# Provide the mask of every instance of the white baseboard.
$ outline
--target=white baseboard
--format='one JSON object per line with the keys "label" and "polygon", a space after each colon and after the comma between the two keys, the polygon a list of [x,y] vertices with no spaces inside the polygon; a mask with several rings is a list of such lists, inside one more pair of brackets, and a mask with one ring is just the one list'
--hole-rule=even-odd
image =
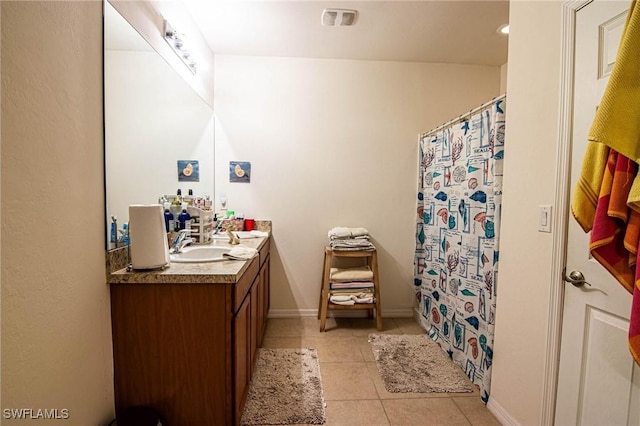
{"label": "white baseboard", "polygon": [[503,426],[521,426],[505,409],[492,398],[490,397],[487,404],[487,408],[496,418]]}
{"label": "white baseboard", "polygon": [[[318,309],[271,309],[268,314],[268,318],[295,318],[312,317],[317,318]],[[331,310],[327,313],[329,317],[346,318],[364,318],[368,316],[366,310]],[[410,318],[413,316],[413,312],[411,308],[406,309],[400,309],[382,310],[382,318]]]}
{"label": "white baseboard", "polygon": [[270,309],[268,313],[268,318],[290,318],[313,317],[317,317],[317,309],[303,309],[299,310],[295,309]]}

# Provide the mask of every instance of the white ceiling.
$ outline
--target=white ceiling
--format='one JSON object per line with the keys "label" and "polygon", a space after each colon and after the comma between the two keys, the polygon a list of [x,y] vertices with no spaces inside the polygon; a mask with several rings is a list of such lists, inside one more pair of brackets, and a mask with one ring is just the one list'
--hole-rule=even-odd
{"label": "white ceiling", "polygon": [[[477,0],[413,1],[299,1],[197,0],[182,0],[215,54],[398,61],[467,64],[499,66],[507,62],[507,37],[496,32],[500,25],[508,23],[508,0],[494,1]],[[359,18],[353,27],[325,27],[321,25],[321,13],[327,7],[359,10]]]}

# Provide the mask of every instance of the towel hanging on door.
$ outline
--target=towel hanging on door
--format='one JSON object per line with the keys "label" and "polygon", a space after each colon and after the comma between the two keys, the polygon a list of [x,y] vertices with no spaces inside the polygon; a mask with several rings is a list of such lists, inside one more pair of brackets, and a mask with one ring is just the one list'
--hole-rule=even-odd
{"label": "towel hanging on door", "polygon": [[[640,271],[637,265],[640,204],[640,179],[637,175],[637,164],[640,159],[640,73],[640,9],[634,0],[629,10],[615,65],[590,130],[587,151],[583,161],[580,180],[572,202],[572,213],[585,232],[592,230],[590,248],[595,258],[633,295],[628,336],[629,349],[636,362],[640,365]],[[597,206],[593,202],[593,195],[599,186]],[[608,159],[605,166],[601,165],[605,152]],[[615,175],[623,177],[616,183]],[[622,194],[626,191],[627,195],[625,201]]]}
{"label": "towel hanging on door", "polygon": [[640,164],[640,38],[640,8],[635,0],[631,3],[617,55],[616,62],[590,130],[588,138],[590,141],[602,143],[606,145],[634,161]]}

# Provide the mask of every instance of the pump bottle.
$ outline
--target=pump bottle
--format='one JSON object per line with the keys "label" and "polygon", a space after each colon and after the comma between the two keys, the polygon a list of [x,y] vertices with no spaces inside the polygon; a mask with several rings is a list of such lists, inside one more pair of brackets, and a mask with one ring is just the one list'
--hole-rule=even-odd
{"label": "pump bottle", "polygon": [[178,217],[179,225],[179,229],[191,229],[191,217],[189,213],[187,211],[187,207],[186,203],[182,203],[182,211],[179,215]]}
{"label": "pump bottle", "polygon": [[172,231],[174,231],[175,227],[174,222],[174,217],[173,213],[171,213],[170,209],[170,205],[168,202],[164,203],[164,216],[166,231],[168,233]]}

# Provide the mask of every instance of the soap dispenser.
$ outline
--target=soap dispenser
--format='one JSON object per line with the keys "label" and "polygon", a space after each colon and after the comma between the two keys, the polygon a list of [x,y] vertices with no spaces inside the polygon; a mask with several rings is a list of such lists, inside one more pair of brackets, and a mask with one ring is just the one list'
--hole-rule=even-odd
{"label": "soap dispenser", "polygon": [[179,225],[179,229],[191,229],[191,216],[187,211],[187,204],[183,202],[182,207],[182,211],[179,215],[178,217]]}
{"label": "soap dispenser", "polygon": [[175,229],[174,221],[174,217],[173,212],[172,214],[170,210],[170,206],[169,202],[165,202],[164,205],[164,216],[166,232],[168,233],[174,231]]}

